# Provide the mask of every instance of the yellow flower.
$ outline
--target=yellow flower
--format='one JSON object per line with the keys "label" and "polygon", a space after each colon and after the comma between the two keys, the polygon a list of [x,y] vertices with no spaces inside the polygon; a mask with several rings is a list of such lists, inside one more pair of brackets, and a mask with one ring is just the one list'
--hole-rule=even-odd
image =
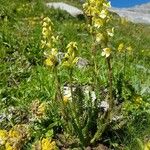
{"label": "yellow flower", "polygon": [[7,142],[5,145],[6,150],[19,150],[13,146],[11,146],[11,144]]}
{"label": "yellow flower", "polygon": [[49,38],[47,37],[51,34],[50,33],[47,29],[47,28],[44,27],[42,30],[43,37],[44,39]]}
{"label": "yellow flower", "polygon": [[57,150],[57,147],[55,141],[52,141],[47,138],[43,138],[41,144],[41,146],[42,150]]}
{"label": "yellow flower", "polygon": [[46,41],[45,40],[41,40],[41,47],[44,48],[46,44]]}
{"label": "yellow flower", "polygon": [[150,150],[150,141],[148,141],[144,146],[144,150]]}
{"label": "yellow flower", "polygon": [[75,42],[70,42],[67,46],[66,48],[70,50],[71,49],[77,50],[77,43]]}
{"label": "yellow flower", "polygon": [[73,67],[75,63],[76,64],[78,60],[78,57],[76,57],[77,53],[77,43],[75,42],[70,42],[67,46],[66,48],[68,49],[67,53],[66,53],[64,58],[63,61],[62,66],[69,67]]}
{"label": "yellow flower", "polygon": [[43,22],[43,25],[41,26],[46,27],[48,25],[47,22]]}
{"label": "yellow flower", "polygon": [[114,28],[110,29],[107,29],[107,34],[111,37],[115,36],[114,35]]}
{"label": "yellow flower", "polygon": [[7,139],[7,131],[5,130],[0,130],[0,145],[4,145]]}
{"label": "yellow flower", "polygon": [[133,50],[131,46],[130,46],[126,48],[130,53],[132,50]]}
{"label": "yellow flower", "polygon": [[47,17],[43,19],[43,21],[52,25],[53,25],[53,24],[50,18],[48,17]]}
{"label": "yellow flower", "polygon": [[111,49],[109,48],[104,48],[102,54],[100,55],[104,56],[109,57],[111,52]]}
{"label": "yellow flower", "polygon": [[102,19],[94,18],[93,17],[93,21],[94,27],[99,28],[103,26],[104,25],[104,21]]}
{"label": "yellow flower", "polygon": [[124,43],[120,43],[122,44],[119,44],[118,49],[119,52],[123,51],[124,47]]}
{"label": "yellow flower", "polygon": [[138,106],[139,105],[141,104],[143,100],[142,101],[142,97],[138,96],[135,98],[135,102]]}
{"label": "yellow flower", "polygon": [[20,138],[20,133],[19,132],[14,130],[15,129],[11,129],[9,132],[8,136],[11,138],[18,139]]}
{"label": "yellow flower", "polygon": [[54,64],[51,57],[49,57],[45,60],[45,64],[48,66],[52,67]]}
{"label": "yellow flower", "polygon": [[45,104],[44,102],[40,104],[37,111],[37,115],[40,117],[44,116],[44,115],[46,111],[46,102]]}
{"label": "yellow flower", "polygon": [[103,34],[102,33],[98,33],[96,36],[96,42],[100,42],[105,40],[105,38]]}
{"label": "yellow flower", "polygon": [[52,47],[52,43],[50,41],[46,43],[47,48],[51,48]]}
{"label": "yellow flower", "polygon": [[102,10],[99,15],[101,17],[99,18],[105,19],[107,17],[107,13],[109,13],[105,10]]}
{"label": "yellow flower", "polygon": [[68,103],[69,99],[69,97],[68,96],[64,96],[63,99],[64,104]]}
{"label": "yellow flower", "polygon": [[49,56],[45,61],[45,64],[50,67],[54,67],[58,65],[57,54],[58,52],[56,48],[52,48],[51,54]]}

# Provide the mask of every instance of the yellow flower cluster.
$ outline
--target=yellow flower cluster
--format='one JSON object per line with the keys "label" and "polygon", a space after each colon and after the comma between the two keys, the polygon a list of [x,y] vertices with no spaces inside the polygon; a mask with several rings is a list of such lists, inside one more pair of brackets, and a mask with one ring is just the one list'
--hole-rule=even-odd
{"label": "yellow flower cluster", "polygon": [[34,100],[36,101],[33,101],[31,105],[31,109],[32,119],[40,119],[45,117],[46,113],[46,103],[45,102],[41,103],[40,102],[39,100]]}
{"label": "yellow flower cluster", "polygon": [[108,9],[111,7],[110,2],[107,2],[107,0],[88,0],[83,6],[85,13],[88,17],[90,21],[90,24],[88,25],[90,28],[90,32],[92,32],[92,35],[95,35],[95,41],[100,44],[101,44],[102,50],[103,50],[102,55],[103,56],[109,57],[111,52],[111,50],[108,46],[107,44],[110,38],[114,36],[114,28],[107,28],[107,24],[108,24],[111,18],[111,17],[110,13]]}
{"label": "yellow flower cluster", "polygon": [[135,99],[135,101],[134,101],[137,106],[140,106],[142,104],[143,100],[141,96],[136,96]]}
{"label": "yellow flower cluster", "polygon": [[42,34],[41,47],[45,49],[45,51],[46,49],[45,54],[47,58],[45,61],[45,64],[51,68],[56,67],[58,64],[58,58],[57,60],[58,51],[56,47],[56,46],[58,42],[58,36],[56,37],[54,36],[53,29],[53,24],[51,20],[49,20],[51,19],[47,17],[43,19],[42,30]]}
{"label": "yellow flower cluster", "polygon": [[118,51],[121,52],[129,51],[127,52],[131,53],[133,49],[132,48],[131,46],[127,46],[123,43],[120,43],[118,47]]}
{"label": "yellow flower cluster", "polygon": [[55,67],[59,64],[58,60],[58,56],[57,58],[58,54],[58,50],[56,48],[52,48],[50,55],[49,55],[45,61],[45,64],[50,67],[53,68],[51,67]]}
{"label": "yellow flower cluster", "polygon": [[150,150],[150,142],[149,140],[146,144],[145,142],[144,149],[145,150]]}
{"label": "yellow flower cluster", "polygon": [[21,124],[23,125],[17,125],[15,126],[7,132],[6,130],[0,130],[0,146],[5,146],[5,149],[8,150],[20,150],[22,146],[22,145],[29,136],[28,132],[27,125]]}
{"label": "yellow flower cluster", "polygon": [[78,59],[77,55],[77,51],[78,47],[77,49],[77,43],[75,42],[71,42],[67,45],[66,49],[67,47],[67,53],[66,53],[64,58],[63,61],[62,66],[64,66],[70,68],[71,68],[77,63]]}
{"label": "yellow flower cluster", "polygon": [[38,141],[38,143],[34,145],[33,146],[32,150],[58,150],[58,148],[55,141],[51,141],[53,140],[46,138],[41,139],[43,140]]}
{"label": "yellow flower cluster", "polygon": [[52,48],[54,48],[56,43],[57,43],[58,37],[55,37],[53,31],[53,24],[51,20],[49,20],[51,19],[47,17],[43,19],[42,30],[42,34],[41,47],[45,49],[50,50]]}
{"label": "yellow flower cluster", "polygon": [[53,25],[52,21],[47,17],[43,19],[42,39],[41,42],[42,48],[47,49],[49,53],[47,54],[46,52],[47,57],[45,61],[45,64],[51,68],[55,68],[56,67],[60,64],[60,66],[70,67],[70,68],[74,66],[78,60],[77,55],[77,43],[75,42],[71,42],[67,45],[66,50],[67,48],[67,52],[64,57],[61,61],[59,61],[58,54],[58,49],[56,48],[58,43],[58,37],[56,37],[54,36],[52,27]]}
{"label": "yellow flower cluster", "polygon": [[102,57],[103,56],[109,57],[111,52],[111,49],[109,48],[104,48],[102,53]]}
{"label": "yellow flower cluster", "polygon": [[67,104],[69,101],[69,97],[67,96],[63,96],[63,100],[64,104]]}
{"label": "yellow flower cluster", "polygon": [[0,145],[4,145],[7,139],[7,131],[5,130],[0,130]]}

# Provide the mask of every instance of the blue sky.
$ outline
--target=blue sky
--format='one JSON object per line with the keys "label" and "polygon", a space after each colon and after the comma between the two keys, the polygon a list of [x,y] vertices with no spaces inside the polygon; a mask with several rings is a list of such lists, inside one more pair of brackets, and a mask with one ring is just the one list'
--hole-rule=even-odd
{"label": "blue sky", "polygon": [[111,5],[114,7],[120,7],[118,8],[123,7],[131,7],[136,5],[150,2],[150,0],[109,0],[111,1]]}

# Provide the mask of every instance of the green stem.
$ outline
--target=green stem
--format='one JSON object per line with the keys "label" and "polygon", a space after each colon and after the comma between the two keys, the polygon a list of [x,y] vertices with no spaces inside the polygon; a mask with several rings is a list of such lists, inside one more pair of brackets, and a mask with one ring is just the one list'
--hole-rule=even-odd
{"label": "green stem", "polygon": [[126,54],[126,50],[125,50],[124,63],[124,76],[125,78],[126,70],[126,58],[127,60]]}
{"label": "green stem", "polygon": [[69,81],[71,94],[72,100],[73,98],[73,84],[72,86],[73,78],[73,69],[71,67],[69,70],[69,76],[70,80]]}
{"label": "green stem", "polygon": [[110,57],[106,58],[106,59],[108,67],[108,73],[109,87],[109,104],[108,117],[109,119],[107,120],[110,120],[110,114],[113,108],[113,76],[111,62],[111,57]]}
{"label": "green stem", "polygon": [[61,99],[59,100],[63,101],[63,96],[61,91],[60,80],[58,76],[58,73],[56,68],[54,71],[54,77],[55,75],[54,79],[55,77],[56,90],[57,94],[56,92],[56,98]]}

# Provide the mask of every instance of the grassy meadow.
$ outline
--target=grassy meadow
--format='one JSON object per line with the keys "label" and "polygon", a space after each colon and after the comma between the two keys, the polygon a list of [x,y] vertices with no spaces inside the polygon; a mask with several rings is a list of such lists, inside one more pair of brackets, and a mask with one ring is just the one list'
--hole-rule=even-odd
{"label": "grassy meadow", "polygon": [[[114,35],[111,39],[111,50],[112,48],[111,62],[112,68],[108,71],[107,59],[101,55],[101,47],[93,44],[93,37],[89,31],[86,17],[74,18],[65,11],[52,9],[46,7],[45,3],[51,0],[12,0],[11,2],[7,0],[0,0],[0,109],[0,150],[55,150],[59,149],[66,150],[94,149],[101,150],[107,149],[114,150],[150,150],[150,77],[150,64],[150,25],[142,24],[134,24],[122,18],[115,14],[111,14],[112,18],[107,27],[114,28]],[[67,46],[69,42],[76,42],[78,47],[77,56],[87,61],[87,65],[81,68],[76,65],[67,69],[60,66],[52,70],[45,65],[46,56],[45,49],[41,47],[43,19],[49,17],[53,23],[53,29],[54,35],[59,37],[57,44],[58,52],[67,53]],[[105,111],[105,107],[101,103],[112,98],[113,102],[113,108],[109,111]],[[64,86],[70,88],[71,92],[71,101],[68,97],[62,98]],[[79,1],[64,1],[81,8],[83,7]],[[121,42],[129,49],[119,51],[118,47]],[[112,86],[110,87],[110,79],[107,75],[112,71]],[[83,87],[90,87],[87,96]],[[95,50],[94,55],[91,51],[93,45],[95,46]],[[92,96],[94,92],[96,97],[93,102]],[[107,121],[106,116],[109,116]]]}

